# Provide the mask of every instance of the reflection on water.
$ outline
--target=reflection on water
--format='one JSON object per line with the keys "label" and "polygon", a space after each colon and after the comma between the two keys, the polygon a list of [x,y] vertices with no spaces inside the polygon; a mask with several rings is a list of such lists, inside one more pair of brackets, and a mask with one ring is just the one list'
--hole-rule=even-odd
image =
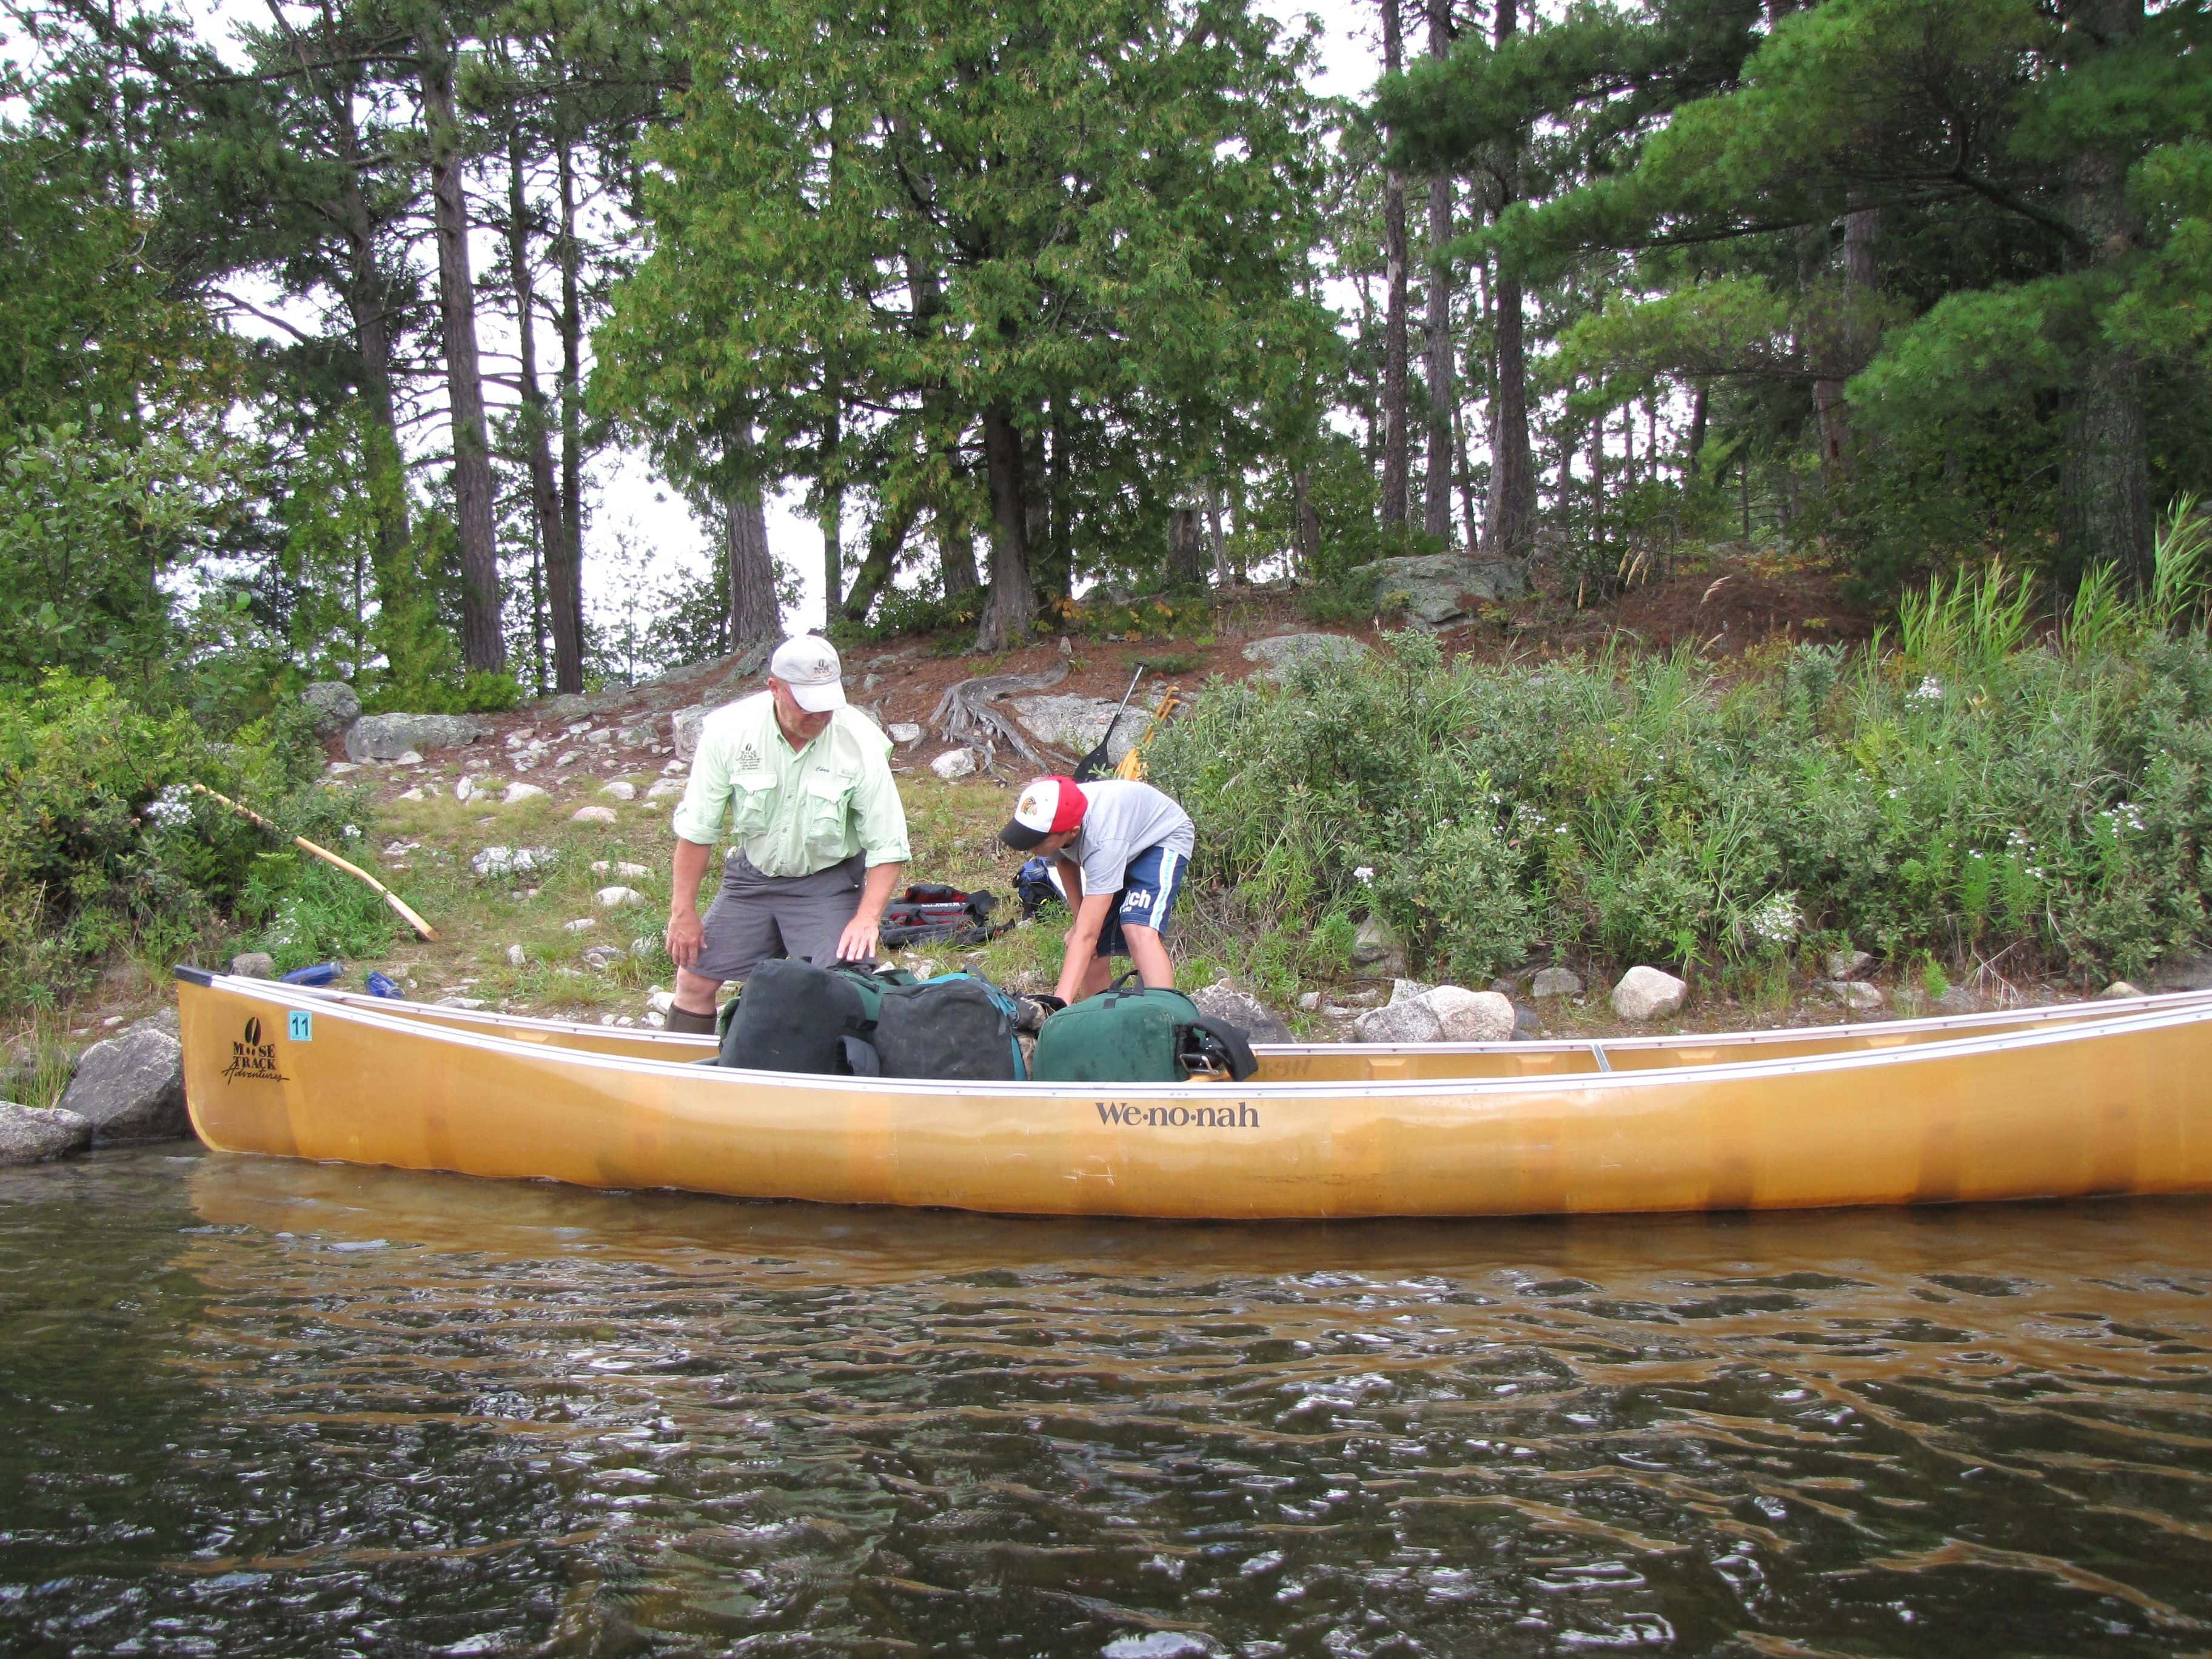
{"label": "reflection on water", "polygon": [[1538,1654],[1601,1648],[1742,1654],[2183,1653],[2212,1649],[2212,1413],[2207,1413],[2210,1205],[2176,1202],[1748,1218],[1267,1227],[1066,1221],[756,1205],[151,1152],[1,1177],[0,1649],[10,1654],[635,1653]]}

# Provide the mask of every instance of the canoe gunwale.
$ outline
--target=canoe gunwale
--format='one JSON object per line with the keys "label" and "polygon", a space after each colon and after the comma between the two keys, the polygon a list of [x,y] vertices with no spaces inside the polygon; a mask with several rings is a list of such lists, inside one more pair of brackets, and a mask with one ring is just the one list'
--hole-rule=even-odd
{"label": "canoe gunwale", "polygon": [[[458,1025],[434,1024],[357,1006],[362,999],[335,1004],[328,994],[279,981],[215,975],[192,981],[220,994],[246,997],[305,1009],[431,1044],[477,1049],[559,1066],[682,1076],[701,1088],[768,1088],[780,1092],[848,1094],[863,1080],[868,1095],[915,1100],[1008,1097],[1094,1102],[1102,1096],[1147,1102],[1356,1099],[1364,1102],[1480,1096],[1483,1100],[1559,1095],[1564,1091],[1602,1094],[1678,1088],[1688,1075],[1719,1082],[1786,1079],[1841,1070],[1887,1068],[2081,1042],[2100,1036],[2153,1031],[2212,1022],[2212,995],[2142,1000],[2167,1006],[2133,1009],[2115,1002],[2113,1012],[1960,1037],[1771,1060],[1730,1058],[1680,1068],[1642,1068],[1559,1075],[1346,1080],[1079,1084],[854,1078],[702,1066],[695,1059],[662,1060],[546,1046]],[[1361,1045],[1363,1051],[1430,1053],[1455,1049],[1526,1052],[1534,1044]],[[1337,1045],[1275,1046],[1267,1052],[1292,1054]],[[1774,1035],[1802,1039],[1810,1028],[1795,1028]],[[1892,1022],[1902,1030],[1926,1030],[1919,1022]],[[1587,1042],[1560,1045],[1586,1050]]]}
{"label": "canoe gunwale", "polygon": [[[1957,1033],[1962,1041],[1989,1027],[2002,1027],[2005,1037],[2026,1036],[2039,1024],[2069,1030],[2115,1020],[2212,1007],[2212,991],[2183,991],[2100,1002],[2075,1002],[1948,1016],[1722,1031],[1634,1034],[1617,1036],[1417,1043],[1255,1043],[1255,1055],[1286,1060],[1339,1054],[1348,1046],[1377,1060],[1399,1055],[1582,1054],[1601,1046],[1607,1054],[1649,1053],[1692,1048],[1753,1049],[1843,1035],[1872,1046],[1893,1036],[1909,1048],[1927,1048],[1954,1039],[1936,1034]],[[620,1027],[423,1003],[179,968],[175,972],[208,988],[260,994],[259,988],[277,987],[311,1003],[399,1019],[419,1029],[495,1036],[506,1029],[583,1036],[618,1032],[624,1041],[669,1046],[690,1058],[666,1063],[692,1064],[714,1048],[713,1039],[646,1027]],[[745,1075],[785,1077],[793,1074],[747,1072]],[[1271,1090],[1291,1086],[1278,1083],[1262,1085]]]}

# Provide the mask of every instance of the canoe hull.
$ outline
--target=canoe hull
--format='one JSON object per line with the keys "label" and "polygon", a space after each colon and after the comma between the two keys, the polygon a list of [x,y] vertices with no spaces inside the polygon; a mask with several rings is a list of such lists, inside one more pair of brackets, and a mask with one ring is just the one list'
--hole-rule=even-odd
{"label": "canoe hull", "polygon": [[623,1188],[665,1186],[738,1197],[956,1207],[991,1212],[1246,1219],[1745,1209],[2212,1191],[2212,1008],[2128,1018],[2021,1036],[1825,1058],[1550,1079],[1383,1085],[963,1085],[788,1077],[569,1051],[331,1006],[264,981],[197,979],[179,988],[188,1101],[199,1136],[214,1149]]}

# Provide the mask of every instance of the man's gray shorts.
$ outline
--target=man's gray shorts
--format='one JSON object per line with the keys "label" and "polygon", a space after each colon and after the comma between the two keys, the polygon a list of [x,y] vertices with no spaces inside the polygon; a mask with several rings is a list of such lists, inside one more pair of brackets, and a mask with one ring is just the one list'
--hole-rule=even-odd
{"label": "man's gray shorts", "polygon": [[742,981],[761,960],[784,956],[826,967],[835,961],[838,938],[857,913],[865,876],[865,854],[860,854],[804,877],[775,878],[761,874],[740,852],[726,858],[720,890],[702,921],[703,941],[700,957],[690,970],[700,977],[719,981]]}

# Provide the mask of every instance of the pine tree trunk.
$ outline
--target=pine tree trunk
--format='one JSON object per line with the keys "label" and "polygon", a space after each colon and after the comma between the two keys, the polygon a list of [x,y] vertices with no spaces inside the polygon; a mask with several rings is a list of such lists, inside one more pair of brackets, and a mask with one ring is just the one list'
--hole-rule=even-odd
{"label": "pine tree trunk", "polygon": [[[1496,557],[1520,557],[1527,554],[1534,528],[1536,486],[1528,427],[1526,351],[1523,328],[1523,286],[1521,276],[1500,261],[1492,290],[1497,365],[1493,394],[1492,475],[1485,525],[1484,549]],[[1497,207],[1499,211],[1517,198],[1521,168],[1518,140],[1500,160],[1497,178]],[[1501,46],[1518,31],[1518,0],[1496,0],[1494,38]]]}
{"label": "pine tree trunk", "polygon": [[761,641],[780,638],[781,629],[775,562],[769,544],[761,483],[750,465],[750,438],[749,433],[733,440],[723,460],[728,481],[723,492],[724,555],[729,598],[729,648],[740,651]]}
{"label": "pine tree trunk", "polygon": [[[1401,526],[1407,521],[1409,490],[1407,262],[1408,258],[1405,175],[1393,168],[1385,172],[1385,255],[1387,300],[1382,398],[1384,434],[1381,516],[1385,527]],[[1386,73],[1395,75],[1404,68],[1401,0],[1381,0]]]}
{"label": "pine tree trunk", "polygon": [[817,517],[823,538],[824,617],[836,616],[843,605],[843,551],[842,536],[844,501],[844,487],[830,482],[838,464],[842,424],[842,386],[833,377],[825,390],[831,401],[825,411],[819,449],[820,478]]}
{"label": "pine tree trunk", "polygon": [[1293,540],[1297,574],[1310,580],[1316,574],[1320,551],[1320,527],[1317,512],[1311,500],[1310,472],[1301,468],[1293,477],[1295,517]]}
{"label": "pine tree trunk", "polygon": [[453,103],[452,45],[440,30],[422,40],[421,84],[428,139],[441,319],[454,461],[453,474],[463,589],[463,655],[471,671],[499,672],[507,665],[495,531],[493,488],[476,330],[475,300],[470,269],[459,128]]}
{"label": "pine tree trunk", "polygon": [[1203,585],[1203,539],[1202,508],[1194,503],[1182,502],[1171,508],[1168,530],[1168,548],[1164,574],[1166,586],[1170,589],[1191,588]]}
{"label": "pine tree trunk", "polygon": [[581,470],[583,452],[580,373],[582,324],[580,290],[580,247],[577,234],[573,149],[564,137],[556,150],[562,225],[556,249],[561,277],[560,332],[562,353],[559,378],[562,441],[561,467],[562,540],[548,569],[556,685],[564,693],[583,690],[583,615],[580,574],[585,558]]}
{"label": "pine tree trunk", "polygon": [[1709,386],[1701,378],[1695,383],[1690,419],[1682,463],[1682,475],[1686,484],[1695,484],[1699,479],[1698,462],[1706,441],[1710,406]]}
{"label": "pine tree trunk", "polygon": [[[1452,289],[1450,263],[1444,252],[1452,236],[1453,181],[1440,174],[1430,180],[1428,193],[1428,256],[1425,358],[1428,399],[1424,531],[1449,547],[1451,538],[1451,486],[1453,472],[1453,356],[1451,320]],[[1426,0],[1429,57],[1435,61],[1449,57],[1450,47],[1450,0]]]}
{"label": "pine tree trunk", "polygon": [[1029,561],[1027,503],[1025,500],[1022,436],[1010,408],[1001,403],[985,409],[982,418],[987,478],[992,504],[993,525],[990,585],[977,639],[978,650],[994,651],[1027,645],[1037,608]]}
{"label": "pine tree trunk", "polygon": [[[2142,362],[2132,349],[2096,339],[2088,349],[2074,400],[2071,428],[2061,465],[2062,535],[2069,562],[2081,570],[2099,563],[2111,564],[2129,592],[2147,592],[2154,573],[2154,532],[2148,462],[2148,426]],[[2127,258],[2143,245],[2143,226],[2126,199],[2127,156],[2120,152],[2086,151],[2071,159],[2067,172],[2067,216],[2081,239],[2069,260],[2077,270]],[[2140,36],[2145,21],[2144,0],[2072,0],[2061,8],[2068,39],[2080,62],[2127,46]]]}
{"label": "pine tree trunk", "polygon": [[[562,575],[573,580],[573,566],[562,551],[563,526],[550,444],[546,404],[538,382],[535,343],[535,312],[522,140],[519,134],[509,139],[508,248],[519,347],[519,419],[537,532],[537,563],[533,569],[532,635],[538,649],[539,681],[544,682],[544,626],[538,597],[540,569],[553,610],[557,612],[562,601],[557,586]],[[582,690],[580,662],[574,664],[574,684],[567,684],[557,642],[554,672],[558,690],[574,693]]]}
{"label": "pine tree trunk", "polygon": [[412,537],[398,431],[393,367],[395,307],[375,254],[380,223],[372,217],[359,181],[365,165],[349,89],[342,88],[325,95],[333,121],[334,143],[344,168],[338,198],[327,209],[342,227],[346,245],[347,276],[343,297],[352,325],[362,367],[362,394],[372,422],[383,441],[372,443],[368,463],[373,477],[372,500],[384,568],[391,568]]}
{"label": "pine tree trunk", "polygon": [[846,621],[864,623],[876,599],[890,581],[897,560],[920,510],[912,505],[888,510],[879,503],[877,515],[870,527],[867,551],[854,575],[842,611]]}
{"label": "pine tree trunk", "polygon": [[964,522],[956,525],[951,517],[940,510],[938,516],[937,529],[941,587],[947,599],[978,589],[981,585],[975,562],[972,537]]}

